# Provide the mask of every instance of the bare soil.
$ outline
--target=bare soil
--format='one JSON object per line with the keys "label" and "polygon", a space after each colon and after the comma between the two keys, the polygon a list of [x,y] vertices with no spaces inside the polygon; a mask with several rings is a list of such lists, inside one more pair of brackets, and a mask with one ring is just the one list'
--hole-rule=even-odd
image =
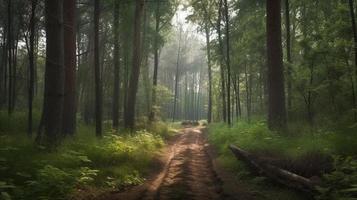
{"label": "bare soil", "polygon": [[[223,183],[217,174],[211,157],[210,148],[205,138],[204,132],[202,127],[186,127],[180,131],[180,132],[167,148],[165,152],[161,157],[161,162],[156,162],[156,173],[144,184],[133,188],[128,191],[120,193],[108,193],[98,199],[117,200],[123,199],[128,200],[211,200],[234,199],[238,199],[236,195],[233,196],[225,194],[222,188]],[[157,163],[162,163],[159,167]],[[246,199],[250,198],[242,198]]]}

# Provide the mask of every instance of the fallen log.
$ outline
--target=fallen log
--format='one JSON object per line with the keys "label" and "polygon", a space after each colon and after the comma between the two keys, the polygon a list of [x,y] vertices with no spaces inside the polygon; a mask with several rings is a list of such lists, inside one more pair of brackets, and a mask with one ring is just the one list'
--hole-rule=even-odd
{"label": "fallen log", "polygon": [[316,193],[316,183],[312,181],[308,178],[304,177],[289,171],[278,167],[266,162],[262,159],[255,157],[250,153],[239,148],[233,145],[228,146],[237,159],[241,160],[248,164],[248,167],[255,172],[261,175],[263,175],[279,183],[287,186],[291,188],[306,192],[312,193]]}

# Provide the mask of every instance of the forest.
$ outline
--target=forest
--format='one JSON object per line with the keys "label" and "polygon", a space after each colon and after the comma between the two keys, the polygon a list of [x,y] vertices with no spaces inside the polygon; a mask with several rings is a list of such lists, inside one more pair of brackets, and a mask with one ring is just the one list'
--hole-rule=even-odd
{"label": "forest", "polygon": [[357,29],[356,24],[357,0],[42,0],[0,0],[0,200],[205,200],[357,200]]}

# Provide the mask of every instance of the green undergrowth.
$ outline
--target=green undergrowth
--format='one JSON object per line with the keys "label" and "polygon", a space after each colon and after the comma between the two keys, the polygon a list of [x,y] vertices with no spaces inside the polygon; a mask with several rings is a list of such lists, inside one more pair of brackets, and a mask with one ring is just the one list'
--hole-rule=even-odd
{"label": "green undergrowth", "polygon": [[[88,126],[80,125],[75,136],[66,138],[55,151],[49,151],[43,147],[34,144],[33,140],[28,139],[23,130],[16,132],[16,128],[6,127],[13,131],[9,133],[2,127],[0,138],[0,199],[22,199],[26,200],[49,199],[53,200],[68,199],[81,190],[93,188],[107,190],[107,189],[122,190],[132,185],[136,185],[142,183],[145,177],[150,171],[153,159],[156,154],[164,145],[164,138],[170,134],[164,132],[169,129],[163,123],[159,123],[133,133],[129,133],[121,131],[115,132],[110,130],[106,131],[102,139],[95,138],[94,127]],[[14,116],[12,119],[23,120]]]}
{"label": "green undergrowth", "polygon": [[332,170],[321,176],[322,184],[318,189],[321,193],[316,195],[316,199],[330,199],[351,198],[356,195],[357,187],[357,167],[355,163],[357,152],[357,141],[356,128],[352,126],[349,127],[312,129],[305,125],[292,124],[289,133],[277,133],[269,131],[266,125],[263,121],[257,121],[252,123],[240,122],[236,123],[230,128],[223,124],[213,124],[209,126],[209,141],[214,145],[217,150],[219,155],[218,160],[224,167],[236,174],[237,180],[242,181],[247,184],[252,192],[257,195],[258,199],[268,199],[273,196],[275,200],[296,199],[307,199],[294,191],[276,185],[264,177],[258,177],[251,174],[243,162],[236,160],[228,148],[228,145],[233,144],[243,149],[257,154],[261,156],[270,156],[284,160],[290,160],[296,162],[302,161],[304,166],[312,166],[315,164],[321,164],[315,161],[322,157],[331,157]]}

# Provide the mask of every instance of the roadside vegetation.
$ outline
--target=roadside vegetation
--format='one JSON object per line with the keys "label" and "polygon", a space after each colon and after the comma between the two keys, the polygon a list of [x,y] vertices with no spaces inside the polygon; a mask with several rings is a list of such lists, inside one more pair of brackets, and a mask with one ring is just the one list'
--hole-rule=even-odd
{"label": "roadside vegetation", "polygon": [[356,143],[357,145],[356,127],[352,126],[346,128],[334,127],[317,128],[313,129],[303,124],[292,124],[288,134],[280,134],[270,131],[264,121],[257,120],[251,123],[243,122],[239,122],[235,124],[230,128],[225,124],[221,123],[209,125],[209,140],[217,149],[219,156],[218,160],[223,166],[235,174],[237,179],[241,182],[247,184],[252,192],[262,199],[274,196],[274,199],[305,199],[306,197],[272,182],[264,177],[257,176],[251,172],[247,166],[243,162],[236,159],[228,147],[231,144],[235,145],[260,157],[264,157],[271,160],[277,165],[283,168],[305,177],[314,179],[320,182],[320,186],[316,189],[320,192],[314,195],[316,199],[337,199],[342,197],[347,199],[351,199],[356,195],[357,187],[357,162],[356,158],[357,152]]}
{"label": "roadside vegetation", "polygon": [[[151,168],[152,159],[156,154],[164,145],[164,139],[169,137],[168,127],[164,123],[158,122],[132,133],[122,131],[116,132],[107,128],[101,140],[95,137],[93,126],[79,125],[78,130],[75,136],[64,139],[60,146],[53,151],[47,151],[42,145],[34,144],[32,140],[28,139],[23,131],[26,123],[24,113],[17,113],[8,118],[6,114],[0,112],[0,120],[1,124],[0,135],[0,192],[1,194],[0,199],[49,199],[53,200],[74,198],[77,196],[88,195],[106,190],[114,190],[119,191],[124,189],[129,186],[141,184]],[[35,124],[38,124],[38,120],[35,120]]]}

